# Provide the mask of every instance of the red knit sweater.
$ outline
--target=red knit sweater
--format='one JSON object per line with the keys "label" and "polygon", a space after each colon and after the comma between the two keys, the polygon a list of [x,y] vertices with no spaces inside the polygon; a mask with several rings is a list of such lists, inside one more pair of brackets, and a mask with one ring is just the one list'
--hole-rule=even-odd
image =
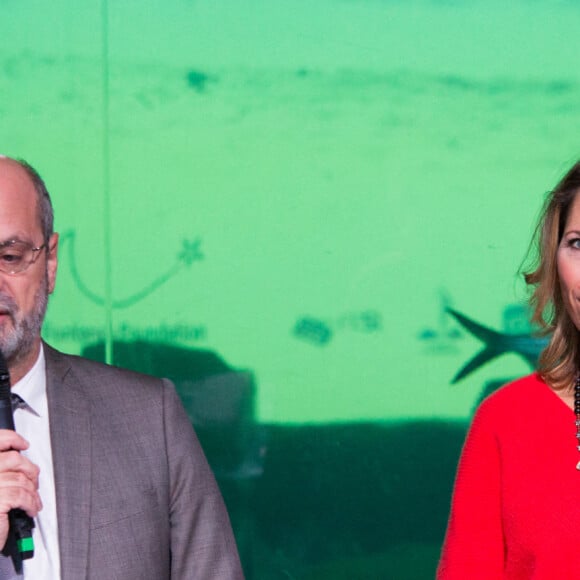
{"label": "red knit sweater", "polygon": [[486,399],[476,413],[465,442],[457,473],[448,528],[437,575],[438,580],[551,580],[580,579],[580,471],[576,469],[580,454],[577,449],[575,416],[573,412],[535,373],[503,387]]}

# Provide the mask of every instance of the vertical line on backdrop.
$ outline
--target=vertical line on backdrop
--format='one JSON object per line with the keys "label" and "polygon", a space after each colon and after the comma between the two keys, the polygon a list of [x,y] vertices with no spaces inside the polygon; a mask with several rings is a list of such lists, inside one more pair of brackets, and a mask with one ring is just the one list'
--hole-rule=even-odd
{"label": "vertical line on backdrop", "polygon": [[104,274],[105,294],[105,361],[111,365],[113,358],[113,317],[112,288],[111,213],[110,180],[110,105],[109,101],[110,93],[109,50],[109,19],[108,0],[101,0],[102,50],[102,122],[103,136],[102,140],[103,186],[103,211],[104,217],[103,221],[104,253],[105,275]]}

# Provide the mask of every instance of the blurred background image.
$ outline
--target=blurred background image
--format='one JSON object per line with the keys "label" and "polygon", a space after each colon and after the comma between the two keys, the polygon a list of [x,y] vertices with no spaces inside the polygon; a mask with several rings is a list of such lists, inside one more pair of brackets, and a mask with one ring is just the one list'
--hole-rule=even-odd
{"label": "blurred background image", "polygon": [[0,0],[0,153],[28,160],[45,179],[55,206],[57,231],[61,232],[59,274],[44,330],[44,339],[61,350],[174,379],[224,494],[248,579],[432,579],[444,534],[456,462],[471,415],[480,398],[506,381],[531,371],[544,343],[531,329],[520,271],[543,197],[580,153],[578,138],[580,86],[578,66],[580,5],[564,0],[467,1],[306,0],[118,0]]}

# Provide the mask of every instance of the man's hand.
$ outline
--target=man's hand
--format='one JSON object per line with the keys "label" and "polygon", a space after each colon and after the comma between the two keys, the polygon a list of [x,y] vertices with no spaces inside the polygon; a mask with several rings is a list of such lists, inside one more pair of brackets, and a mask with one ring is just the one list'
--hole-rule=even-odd
{"label": "man's hand", "polygon": [[23,510],[31,517],[35,517],[42,508],[42,504],[38,491],[38,484],[39,468],[18,452],[28,448],[28,442],[14,431],[4,429],[0,429],[0,549],[5,545],[9,531],[8,513],[11,509],[18,508]]}

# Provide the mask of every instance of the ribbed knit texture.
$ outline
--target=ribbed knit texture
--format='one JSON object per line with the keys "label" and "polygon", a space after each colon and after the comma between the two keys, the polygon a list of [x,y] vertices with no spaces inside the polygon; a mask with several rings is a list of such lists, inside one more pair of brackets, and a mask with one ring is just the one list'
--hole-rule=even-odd
{"label": "ribbed knit texture", "polygon": [[437,575],[438,580],[549,580],[580,579],[580,472],[576,468],[580,455],[576,448],[575,414],[535,373],[503,387],[483,402],[476,413],[465,442],[457,473],[448,528]]}

